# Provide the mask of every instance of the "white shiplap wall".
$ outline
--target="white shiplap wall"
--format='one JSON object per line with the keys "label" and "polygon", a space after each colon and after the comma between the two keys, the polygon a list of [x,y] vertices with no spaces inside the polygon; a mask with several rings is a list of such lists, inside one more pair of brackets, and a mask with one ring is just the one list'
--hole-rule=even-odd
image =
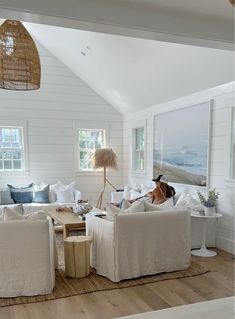
{"label": "white shiplap wall", "polygon": [[[234,252],[234,228],[235,206],[235,193],[234,182],[228,181],[230,168],[230,156],[231,134],[231,110],[234,105],[233,83],[229,83],[218,87],[201,92],[159,105],[155,106],[125,117],[124,120],[124,176],[128,176],[128,181],[130,184],[139,183],[150,184],[152,179],[153,155],[153,119],[155,114],[204,102],[213,99],[213,105],[212,133],[211,154],[210,181],[210,188],[216,187],[220,193],[219,205],[218,209],[224,216],[219,220],[219,224],[217,238],[217,246],[220,248],[230,252]],[[146,123],[146,154],[146,172],[142,175],[136,175],[132,173],[131,168],[132,157],[131,153],[132,137],[132,129],[142,124]],[[181,187],[178,185],[174,185],[177,190],[195,191],[195,188],[189,186]]]}
{"label": "white shiplap wall", "polygon": [[7,183],[11,183],[15,185],[22,185],[32,182],[38,183],[41,181],[52,184],[59,180],[65,183],[75,180],[83,194],[83,199],[89,199],[94,204],[102,187],[102,176],[100,173],[90,174],[79,174],[75,172],[76,164],[74,154],[74,126],[76,122],[83,127],[91,127],[98,128],[107,127],[109,132],[109,144],[118,155],[119,163],[119,170],[115,172],[110,172],[113,185],[122,186],[122,165],[123,121],[122,116],[112,107],[98,95],[94,91],[43,47],[39,44],[37,44],[40,53],[42,69],[42,80],[40,90],[23,92],[0,90],[0,120],[5,119],[26,120],[28,125],[29,171],[25,172],[5,173],[0,173],[0,187],[4,187]]}

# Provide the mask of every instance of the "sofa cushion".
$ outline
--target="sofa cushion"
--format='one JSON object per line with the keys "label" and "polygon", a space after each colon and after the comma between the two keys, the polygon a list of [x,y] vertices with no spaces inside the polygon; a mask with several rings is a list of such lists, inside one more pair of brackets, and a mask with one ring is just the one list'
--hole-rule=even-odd
{"label": "sofa cushion", "polygon": [[0,190],[0,205],[5,205],[14,204],[14,202],[12,198],[11,197],[10,189],[7,186],[7,188]]}
{"label": "sofa cushion", "polygon": [[49,203],[49,185],[39,185],[41,186],[34,185],[33,188],[33,203]]}
{"label": "sofa cushion", "polygon": [[23,215],[19,213],[15,210],[11,208],[7,207],[4,208],[3,217],[3,221],[21,220],[35,220],[46,219],[47,217],[46,213],[42,211],[35,212],[31,214],[27,215]]}
{"label": "sofa cushion", "polygon": [[5,207],[10,208],[10,209],[15,211],[17,213],[23,215],[23,208],[22,204],[15,204],[11,205],[6,205],[8,206],[1,205],[0,208],[0,221],[4,220],[3,219]]}
{"label": "sofa cushion", "polygon": [[33,199],[33,183],[32,183],[25,187],[15,187],[11,185],[8,184],[7,186],[9,187],[11,194],[12,200],[13,198],[14,203],[18,204],[19,203],[31,203]]}
{"label": "sofa cushion", "polygon": [[25,217],[21,214],[20,214],[16,211],[15,210],[8,207],[4,207],[3,217],[3,221],[18,220],[23,220],[24,218]]}
{"label": "sofa cushion", "polygon": [[188,208],[192,210],[204,211],[204,206],[202,205],[200,201],[197,197],[197,195],[193,194],[182,193],[179,198],[175,206],[177,208]]}
{"label": "sofa cushion", "polygon": [[118,214],[135,213],[140,212],[144,212],[145,208],[144,203],[144,201],[135,201],[131,206],[125,209],[121,209],[111,204],[108,204],[106,208],[107,215],[107,219],[112,221],[116,215],[117,216]]}
{"label": "sofa cushion", "polygon": [[153,211],[162,211],[165,209],[160,206],[162,205],[159,205],[153,204],[147,201],[144,201],[145,210],[146,212]]}

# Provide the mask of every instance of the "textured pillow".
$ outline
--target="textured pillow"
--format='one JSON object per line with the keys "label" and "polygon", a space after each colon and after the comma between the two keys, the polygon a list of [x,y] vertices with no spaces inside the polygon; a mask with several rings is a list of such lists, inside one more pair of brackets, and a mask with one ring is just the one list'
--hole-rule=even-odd
{"label": "textured pillow", "polygon": [[10,189],[8,188],[0,190],[0,203],[1,205],[5,205],[14,204],[14,202],[11,197]]}
{"label": "textured pillow", "polygon": [[201,204],[200,200],[196,198],[197,197],[191,194],[182,193],[179,198],[175,206],[175,207],[180,208],[190,208],[188,209],[202,211],[204,210],[204,206]]}
{"label": "textured pillow", "polygon": [[129,208],[125,209],[121,209],[111,204],[108,204],[106,208],[107,215],[107,219],[109,220],[113,220],[115,216],[120,215],[118,214],[135,213],[140,212],[144,212],[145,208],[144,205],[144,201],[135,201]]}
{"label": "textured pillow", "polygon": [[33,188],[33,202],[36,203],[49,203],[49,185],[39,185],[41,186],[34,185]]}
{"label": "textured pillow", "polygon": [[18,204],[19,203],[32,203],[33,197],[33,183],[32,183],[27,186],[28,187],[23,187],[19,188],[8,184],[7,186],[9,187],[11,194],[12,200],[13,198],[14,203]]}
{"label": "textured pillow", "polygon": [[144,201],[145,210],[146,212],[153,211],[162,211],[164,208],[161,207],[161,205],[158,205],[147,202],[149,201]]}
{"label": "textured pillow", "polygon": [[74,193],[75,191],[76,186],[76,182],[73,182],[67,185],[62,184],[64,183],[59,182],[55,187],[55,191],[57,199],[57,202],[62,203],[74,203],[75,201]]}

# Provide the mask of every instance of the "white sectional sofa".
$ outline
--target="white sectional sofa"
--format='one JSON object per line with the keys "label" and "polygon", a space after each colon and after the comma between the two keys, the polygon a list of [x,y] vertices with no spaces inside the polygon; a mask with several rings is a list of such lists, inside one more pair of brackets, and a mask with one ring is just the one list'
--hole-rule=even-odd
{"label": "white sectional sofa", "polygon": [[15,220],[0,222],[0,297],[7,297],[28,296],[48,294],[52,292],[55,284],[55,247],[53,227],[50,219],[46,219],[42,220]]}
{"label": "white sectional sofa", "polygon": [[165,211],[159,211],[118,214],[112,221],[105,218],[101,218],[88,214],[86,218],[86,233],[93,238],[92,245],[92,253],[91,264],[96,270],[98,274],[105,276],[114,282],[119,282],[120,280],[127,279],[164,272],[169,272],[188,268],[190,264],[190,251],[191,247],[190,232],[190,210],[167,210]]}
{"label": "white sectional sofa", "polygon": [[[201,246],[202,240],[202,236],[203,220],[198,218],[192,217],[191,218],[191,248],[200,248]],[[217,221],[214,219],[210,219],[212,220],[208,220],[207,224],[206,243],[207,247],[214,247],[216,246],[217,226]],[[112,192],[111,195],[111,203],[119,203],[125,196],[124,192]],[[177,207],[177,205],[176,204],[179,198],[181,193],[177,195],[176,195],[173,208],[183,208],[185,207]],[[194,206],[187,205],[185,208],[187,208],[191,210],[196,210],[197,208],[198,207]],[[134,191],[134,195],[138,196],[138,192]],[[142,196],[146,194],[146,190],[142,195]],[[131,198],[127,198],[125,199],[129,199]],[[185,194],[188,195],[190,194]]]}

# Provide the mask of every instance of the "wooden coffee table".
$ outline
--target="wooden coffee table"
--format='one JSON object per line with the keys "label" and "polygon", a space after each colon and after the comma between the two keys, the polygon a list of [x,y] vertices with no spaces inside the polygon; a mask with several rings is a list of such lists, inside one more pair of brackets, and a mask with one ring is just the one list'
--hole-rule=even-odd
{"label": "wooden coffee table", "polygon": [[52,219],[54,221],[58,222],[59,224],[63,226],[63,234],[64,238],[69,237],[69,231],[71,230],[80,229],[84,229],[86,226],[85,221],[81,220],[77,214],[76,216],[73,212],[63,211],[56,211],[56,209],[50,209],[52,210],[48,210],[48,214]]}

